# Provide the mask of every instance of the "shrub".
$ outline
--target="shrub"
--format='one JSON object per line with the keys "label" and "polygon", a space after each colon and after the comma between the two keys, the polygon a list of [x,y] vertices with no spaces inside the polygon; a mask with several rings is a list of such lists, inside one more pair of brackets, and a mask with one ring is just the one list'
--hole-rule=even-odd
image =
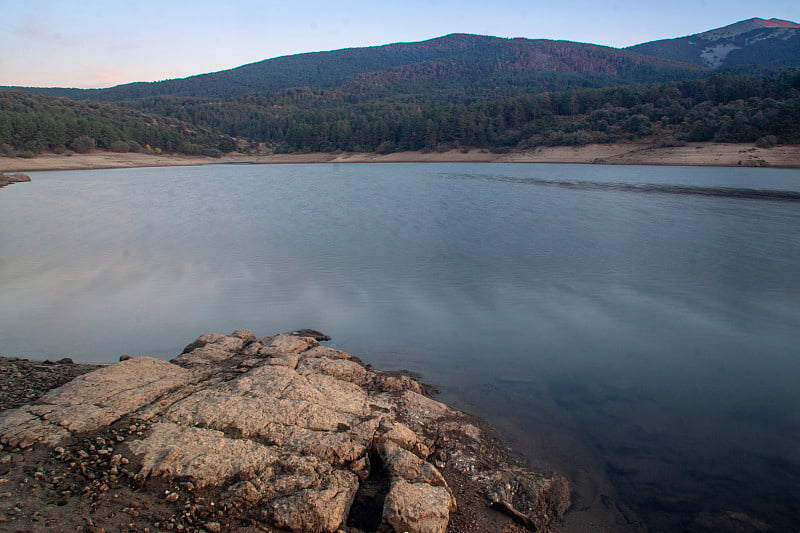
{"label": "shrub", "polygon": [[222,137],[219,141],[217,147],[219,150],[226,153],[236,151],[237,149],[237,143],[235,139],[228,137]]}
{"label": "shrub", "polygon": [[112,142],[110,146],[111,151],[115,152],[126,153],[129,151],[130,146],[128,142],[122,140],[118,140]]}
{"label": "shrub", "polygon": [[389,141],[384,141],[376,148],[376,152],[383,155],[391,153],[395,151],[395,146],[393,142]]}
{"label": "shrub", "polygon": [[6,143],[2,143],[1,145],[0,143],[0,154],[4,155],[5,156],[10,156],[8,157],[15,155],[15,153],[14,149],[10,145]]}
{"label": "shrub", "polygon": [[671,135],[665,135],[657,138],[655,144],[659,147],[681,147],[687,145],[687,141],[680,140]]}
{"label": "shrub", "polygon": [[202,151],[202,155],[215,158],[218,158],[222,157],[222,152],[219,150],[215,148],[207,148],[203,150]]}
{"label": "shrub", "polygon": [[137,153],[141,153],[143,150],[143,146],[142,148],[141,144],[134,140],[130,140],[128,144],[129,148],[127,149],[131,152]]}
{"label": "shrub", "polygon": [[16,154],[16,157],[21,158],[31,159],[35,157],[36,154],[34,152],[27,150],[23,150],[25,151],[21,151]]}
{"label": "shrub", "polygon": [[71,145],[72,148],[75,152],[83,154],[87,153],[96,146],[95,140],[92,138],[84,135],[78,137],[74,139]]}
{"label": "shrub", "polygon": [[508,147],[502,146],[494,146],[489,148],[489,152],[496,154],[506,154],[510,152],[512,150]]}
{"label": "shrub", "polygon": [[52,148],[52,152],[55,154],[62,154],[66,152],[66,148],[62,145],[57,145]]}
{"label": "shrub", "polygon": [[772,148],[777,144],[778,140],[776,136],[772,135],[767,135],[759,138],[755,143],[757,147],[762,148]]}

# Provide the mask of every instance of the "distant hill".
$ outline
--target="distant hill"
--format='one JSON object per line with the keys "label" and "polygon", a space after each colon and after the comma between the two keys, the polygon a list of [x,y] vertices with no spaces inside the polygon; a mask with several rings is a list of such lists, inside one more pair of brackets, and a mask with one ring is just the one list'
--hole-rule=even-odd
{"label": "distant hill", "polygon": [[25,92],[100,101],[121,101],[160,96],[230,99],[251,94],[268,94],[292,88],[303,87],[330,89],[337,87],[356,95],[363,92],[438,93],[459,92],[465,96],[592,87],[693,78],[703,74],[704,67],[643,55],[630,51],[595,45],[565,41],[514,39],[462,34],[453,34],[427,41],[284,56],[218,72],[159,82],[125,84],[106,89],[14,88]]}
{"label": "distant hill", "polygon": [[724,27],[689,36],[650,42],[630,47],[627,50],[649,56],[678,61],[715,69],[753,65],[773,67],[800,67],[800,24],[785,20],[753,18]]}
{"label": "distant hill", "polygon": [[235,150],[267,152],[444,150],[475,147],[499,151],[545,145],[574,145],[644,140],[667,147],[695,141],[756,142],[763,146],[800,142],[800,25],[785,21],[753,19],[696,35],[619,49],[577,42],[453,34],[431,40],[278,57],[218,72],[152,83],[132,83],[104,89],[26,88],[0,88],[0,129],[0,153],[34,155],[43,150],[78,150],[84,141],[105,149],[138,149],[145,145],[171,152],[215,154]]}

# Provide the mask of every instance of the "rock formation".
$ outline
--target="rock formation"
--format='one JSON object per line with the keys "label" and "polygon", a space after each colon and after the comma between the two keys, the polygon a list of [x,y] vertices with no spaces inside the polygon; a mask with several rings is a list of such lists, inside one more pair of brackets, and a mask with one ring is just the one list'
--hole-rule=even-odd
{"label": "rock formation", "polygon": [[28,175],[19,173],[17,174],[5,174],[2,172],[0,172],[0,188],[1,188],[13,183],[25,182],[29,182],[32,180]]}
{"label": "rock formation", "polygon": [[[43,396],[39,402],[0,413],[0,442],[11,455],[5,471],[19,478],[39,461],[40,478],[56,478],[33,493],[79,509],[92,508],[88,519],[96,529],[112,525],[119,512],[142,514],[137,506],[109,511],[114,501],[142,492],[158,493],[162,501],[149,510],[151,521],[166,529],[221,531],[256,527],[271,531],[316,532],[354,531],[445,532],[458,504],[448,480],[461,480],[483,495],[485,505],[499,509],[530,529],[546,528],[561,517],[569,505],[569,489],[563,477],[533,473],[512,463],[479,421],[426,396],[420,382],[402,373],[377,372],[347,353],[320,344],[308,331],[257,338],[251,331],[237,330],[230,335],[204,334],[171,362],[136,356],[83,375]],[[24,524],[22,502],[10,515]],[[47,520],[49,508],[36,507],[40,520]]]}

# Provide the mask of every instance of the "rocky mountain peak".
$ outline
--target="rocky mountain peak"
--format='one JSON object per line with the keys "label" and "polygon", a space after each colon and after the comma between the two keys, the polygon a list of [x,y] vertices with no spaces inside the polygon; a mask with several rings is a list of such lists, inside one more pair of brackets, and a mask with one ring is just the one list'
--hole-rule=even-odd
{"label": "rocky mountain peak", "polygon": [[723,39],[732,39],[740,35],[756,30],[782,28],[796,29],[800,28],[800,24],[789,21],[774,18],[767,20],[759,18],[752,18],[729,25],[701,33],[693,36],[712,41]]}

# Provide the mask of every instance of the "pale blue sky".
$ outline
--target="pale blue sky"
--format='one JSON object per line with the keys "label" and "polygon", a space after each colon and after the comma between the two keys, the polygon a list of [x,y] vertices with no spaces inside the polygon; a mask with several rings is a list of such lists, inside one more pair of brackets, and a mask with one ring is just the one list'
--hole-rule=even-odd
{"label": "pale blue sky", "polygon": [[796,0],[727,1],[709,0],[674,0],[670,2],[615,0],[608,2],[573,0],[542,2],[527,0],[439,0],[409,0],[390,2],[344,0],[281,2],[246,0],[213,1],[201,0],[84,0],[69,2],[62,0],[0,0],[0,85],[103,87],[134,81],[153,81],[221,70],[264,59],[296,53],[422,40],[456,32],[512,37],[562,39],[621,47],[658,39],[689,35],[752,17],[800,20],[800,3]]}

